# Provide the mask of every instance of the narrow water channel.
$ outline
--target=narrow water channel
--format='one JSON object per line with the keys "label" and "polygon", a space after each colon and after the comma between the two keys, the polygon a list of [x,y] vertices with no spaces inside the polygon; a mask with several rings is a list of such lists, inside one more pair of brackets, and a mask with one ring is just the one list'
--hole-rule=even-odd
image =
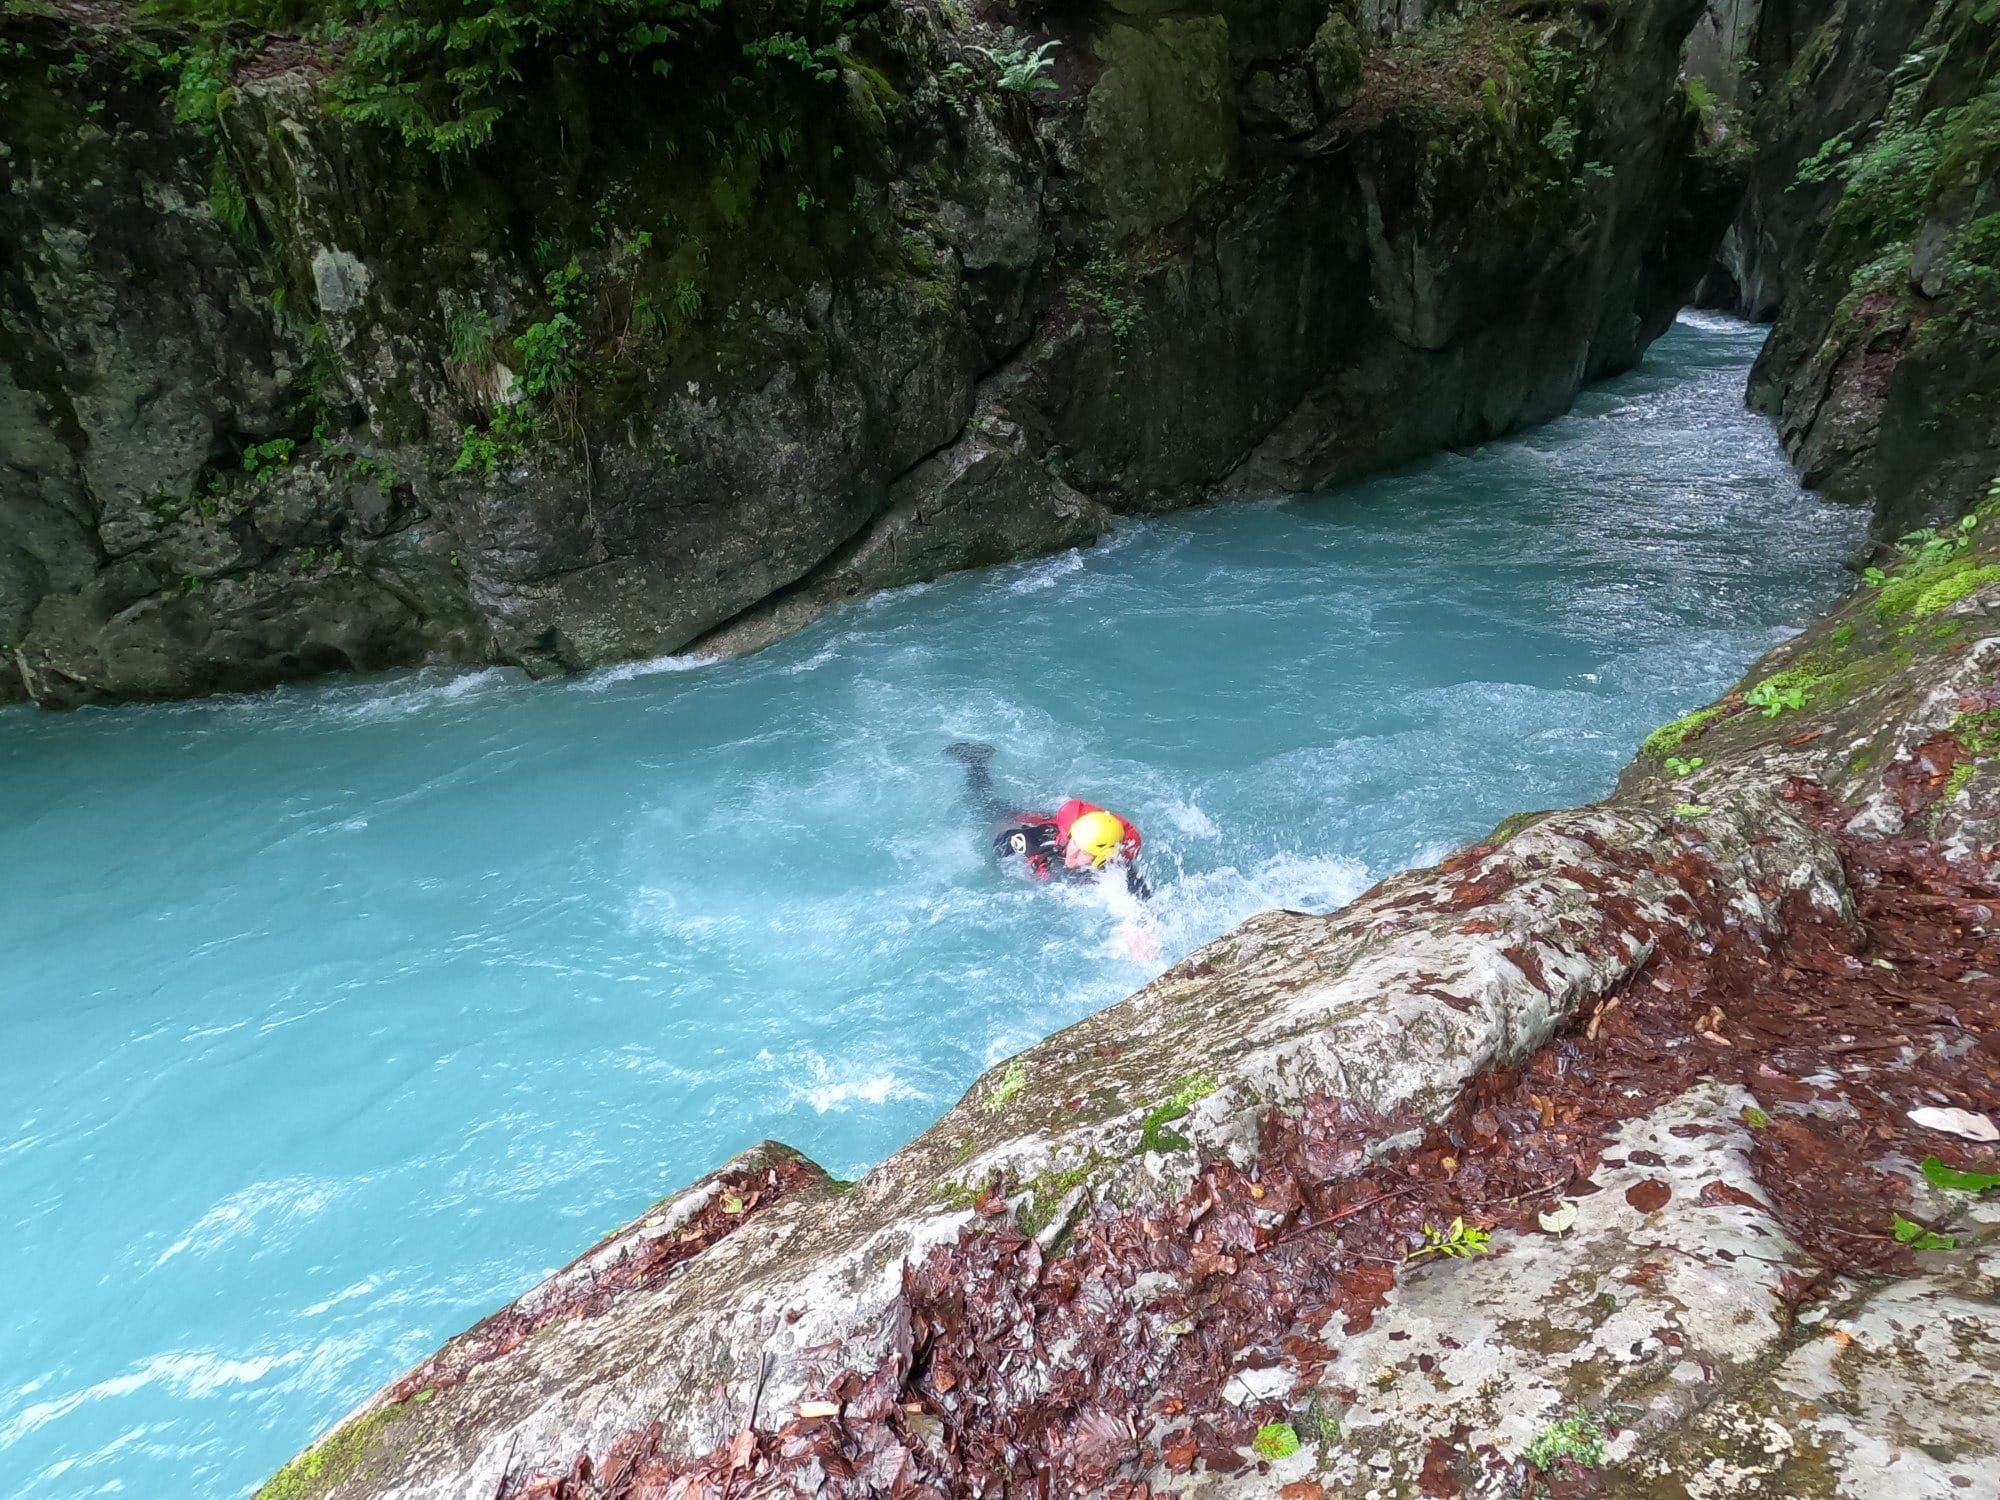
{"label": "narrow water channel", "polygon": [[[1336,906],[1382,875],[1483,832],[1507,812],[1601,796],[1647,730],[1709,697],[1835,595],[1864,518],[1806,497],[1739,392],[1762,331],[1691,318],[1658,345],[1640,372],[1589,392],[1573,415],[1527,435],[1320,498],[1218,508],[1130,527],[1093,550],[874,598],[753,659],[689,669],[668,661],[550,686],[498,671],[323,686],[193,705],[0,716],[0,1203],[0,1495],[218,1498],[243,1494],[357,1399],[663,1193],[767,1134],[853,1175],[927,1125],[986,1064],[1119,997],[1258,908]],[[1079,793],[1123,811],[1144,829],[1153,904],[1010,880],[995,870],[940,749],[959,737],[994,742],[996,778],[1032,805]],[[1150,962],[1129,956],[1135,919],[1160,945]]]}

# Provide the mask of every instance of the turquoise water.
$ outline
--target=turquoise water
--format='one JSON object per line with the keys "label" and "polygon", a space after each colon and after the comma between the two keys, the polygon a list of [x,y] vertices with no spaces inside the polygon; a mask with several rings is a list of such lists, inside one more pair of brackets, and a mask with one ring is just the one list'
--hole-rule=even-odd
{"label": "turquoise water", "polygon": [[[1333,907],[1379,876],[1483,832],[1507,812],[1601,795],[1646,730],[1713,695],[1835,593],[1863,519],[1804,497],[1739,392],[1761,332],[1706,319],[1680,325],[1636,374],[1587,394],[1575,415],[1525,436],[1321,499],[1221,508],[1131,527],[1092,550],[871,599],[752,659],[691,669],[667,661],[539,686],[508,673],[424,674],[192,705],[0,717],[0,1202],[0,1495],[238,1496],[359,1398],[661,1194],[766,1134],[854,1174],[926,1126],[986,1064],[1132,990],[1173,959],[1266,905]],[[1010,880],[994,870],[939,749],[963,736],[997,744],[996,777],[1045,807],[1074,791],[1124,811],[1144,829],[1156,902]],[[1150,963],[1130,958],[1136,924],[1161,946]]]}

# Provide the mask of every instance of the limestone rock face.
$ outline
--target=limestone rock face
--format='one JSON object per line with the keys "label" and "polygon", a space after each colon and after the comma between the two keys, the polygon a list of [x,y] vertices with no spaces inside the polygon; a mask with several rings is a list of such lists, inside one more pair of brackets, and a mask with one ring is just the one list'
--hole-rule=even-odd
{"label": "limestone rock face", "polygon": [[506,143],[449,169],[325,108],[321,66],[302,43],[249,43],[214,119],[177,120],[159,82],[124,66],[120,35],[9,15],[5,58],[0,377],[0,698],[69,703],[247,688],[315,672],[444,660],[508,662],[549,673],[714,642],[765,641],[855,592],[1088,541],[1116,514],[1319,485],[1556,414],[1583,382],[1631,364],[1680,303],[1720,222],[1691,175],[1695,138],[1674,81],[1698,0],[1495,8],[1240,0],[1171,7],[1122,1],[1051,13],[1050,90],[997,87],[998,17],[907,11],[859,24],[839,77],[791,99],[813,130],[719,156],[635,98],[557,87],[525,99]]}
{"label": "limestone rock face", "polygon": [[1804,480],[1830,497],[1875,506],[1889,535],[1963,512],[1982,499],[2000,463],[2000,334],[1990,246],[2000,194],[1989,114],[2000,58],[1992,17],[1973,4],[1945,0],[1929,5],[1850,3],[1822,13],[1765,5],[1749,57],[1760,92],[1747,116],[1758,147],[1750,184],[1703,298],[1777,322],[1751,381],[1750,402],[1772,416]]}

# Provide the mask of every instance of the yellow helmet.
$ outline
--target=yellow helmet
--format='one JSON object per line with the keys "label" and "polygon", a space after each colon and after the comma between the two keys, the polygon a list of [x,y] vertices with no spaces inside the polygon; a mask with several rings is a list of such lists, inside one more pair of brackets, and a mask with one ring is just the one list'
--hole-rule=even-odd
{"label": "yellow helmet", "polygon": [[1124,840],[1124,829],[1120,820],[1113,814],[1103,811],[1091,811],[1079,816],[1071,826],[1069,837],[1071,844],[1089,855],[1094,866],[1103,866],[1118,849]]}

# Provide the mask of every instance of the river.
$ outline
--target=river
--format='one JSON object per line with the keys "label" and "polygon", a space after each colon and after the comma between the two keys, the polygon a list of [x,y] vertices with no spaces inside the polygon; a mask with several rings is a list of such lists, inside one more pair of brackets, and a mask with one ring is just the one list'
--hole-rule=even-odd
{"label": "river", "polygon": [[[1506,813],[1602,796],[1648,729],[1710,698],[1836,595],[1865,518],[1805,496],[1740,391],[1762,330],[1689,317],[1630,375],[1587,392],[1572,415],[1527,434],[1321,497],[1220,507],[1127,526],[1095,549],[907,589],[856,604],[755,658],[700,666],[669,659],[541,685],[508,671],[427,672],[182,705],[0,716],[0,1278],[0,1494],[196,1499],[242,1495],[358,1398],[663,1194],[764,1135],[787,1140],[842,1175],[861,1172],[941,1114],[985,1065],[1119,997],[1261,907],[1332,908],[1382,876],[1484,832]],[[967,737],[995,744],[994,775],[1030,806],[1081,793],[1141,827],[1155,900],[1018,881],[997,870],[941,747]]]}

